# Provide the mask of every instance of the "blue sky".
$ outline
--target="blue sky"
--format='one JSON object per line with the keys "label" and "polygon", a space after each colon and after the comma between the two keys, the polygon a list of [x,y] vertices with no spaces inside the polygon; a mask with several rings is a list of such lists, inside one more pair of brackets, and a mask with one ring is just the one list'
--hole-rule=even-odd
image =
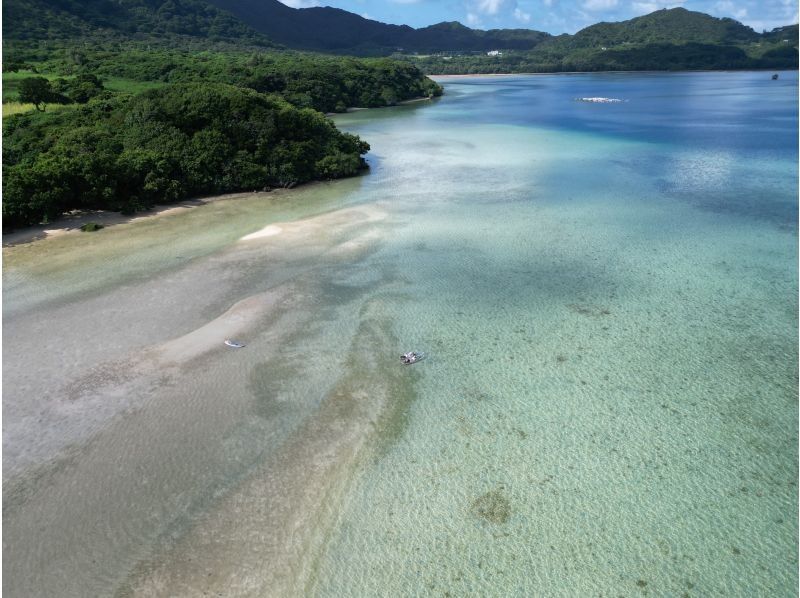
{"label": "blue sky", "polygon": [[331,6],[344,9],[378,21],[422,27],[439,22],[455,20],[474,28],[530,28],[555,34],[572,33],[586,26],[602,21],[617,21],[624,20],[660,9],[679,6],[719,17],[731,17],[759,31],[798,22],[798,0],[280,0],[285,4],[297,8],[315,6]]}

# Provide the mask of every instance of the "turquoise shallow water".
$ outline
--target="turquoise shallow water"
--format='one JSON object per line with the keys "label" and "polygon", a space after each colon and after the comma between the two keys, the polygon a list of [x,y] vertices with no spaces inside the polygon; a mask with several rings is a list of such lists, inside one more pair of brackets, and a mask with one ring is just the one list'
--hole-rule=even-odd
{"label": "turquoise shallow water", "polygon": [[[797,588],[797,74],[693,73],[445,79],[447,95],[437,102],[337,116],[337,124],[371,142],[369,175],[287,193],[220,202],[178,215],[17,248],[5,256],[4,324],[7,342],[21,350],[4,356],[4,588],[10,596],[158,595],[477,596],[794,596]],[[275,292],[275,306],[249,319],[239,333],[248,350],[217,353],[159,368],[147,361],[151,346],[197,330],[228,309]],[[430,356],[410,369],[399,366],[395,356],[414,347]],[[283,232],[251,243],[236,240],[274,222]],[[619,97],[621,104],[589,104],[573,101],[584,96]]]}
{"label": "turquoise shallow water", "polygon": [[[433,354],[419,369],[421,380],[405,433],[389,452],[364,469],[319,569],[315,590],[322,595],[676,595],[793,595],[797,584],[796,517],[796,124],[791,97],[797,78],[764,92],[765,77],[760,74],[549,77],[445,81],[454,103],[408,117],[425,123],[412,148],[395,154],[396,140],[381,164],[387,173],[396,168],[425,181],[418,193],[403,197],[409,213],[383,260],[402,264],[409,281],[408,298],[397,306],[399,336]],[[623,97],[625,104],[548,106],[573,95]],[[373,140],[383,122],[358,114],[351,127]]]}

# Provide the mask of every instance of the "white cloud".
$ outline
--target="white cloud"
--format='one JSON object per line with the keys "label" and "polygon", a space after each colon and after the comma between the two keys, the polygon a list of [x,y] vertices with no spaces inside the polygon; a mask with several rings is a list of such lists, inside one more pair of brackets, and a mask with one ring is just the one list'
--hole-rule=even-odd
{"label": "white cloud", "polygon": [[471,13],[477,24],[483,17],[489,17],[490,21],[499,22],[513,15],[516,19],[516,11],[519,10],[521,15],[527,14],[520,10],[517,4],[517,0],[467,0],[463,3],[468,12],[467,19]]}
{"label": "white cloud", "polygon": [[748,13],[747,9],[741,6],[737,7],[734,3],[729,0],[722,0],[715,3],[714,6],[715,14],[718,14],[726,16],[731,16],[737,20],[741,20],[747,17]]}
{"label": "white cloud", "polygon": [[475,5],[478,12],[485,14],[492,15],[496,15],[500,10],[506,2],[508,0],[477,0]]}
{"label": "white cloud", "polygon": [[619,0],[586,0],[582,3],[582,7],[586,10],[593,11],[603,11],[612,9],[617,7]]}
{"label": "white cloud", "polygon": [[635,1],[631,3],[631,7],[635,15],[641,15],[648,14],[661,9],[668,8],[666,9],[682,6],[686,0],[647,0],[645,1]]}
{"label": "white cloud", "polygon": [[522,11],[518,6],[514,11],[514,18],[521,23],[529,23],[531,19],[531,15]]}
{"label": "white cloud", "polygon": [[472,12],[468,12],[466,16],[466,24],[470,26],[476,26],[481,24],[480,17]]}
{"label": "white cloud", "polygon": [[648,14],[655,11],[659,9],[659,6],[653,2],[632,2],[631,6],[633,11],[637,15],[643,15]]}
{"label": "white cloud", "polygon": [[543,2],[544,6],[548,7],[552,7],[554,3],[554,0],[543,0]]}
{"label": "white cloud", "polygon": [[757,31],[765,30],[769,31],[776,27],[784,26],[798,23],[798,5],[796,0],[760,0],[757,2],[750,0],[744,2],[750,9],[749,14],[755,15],[745,20],[744,24],[752,27]]}
{"label": "white cloud", "polygon": [[295,8],[304,8],[315,7],[320,6],[320,2],[317,0],[279,0],[284,4],[290,7]]}

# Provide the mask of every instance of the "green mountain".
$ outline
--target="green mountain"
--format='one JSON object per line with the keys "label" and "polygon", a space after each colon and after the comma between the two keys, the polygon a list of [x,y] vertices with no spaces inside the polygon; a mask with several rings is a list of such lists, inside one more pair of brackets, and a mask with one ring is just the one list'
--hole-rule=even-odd
{"label": "green mountain", "polygon": [[377,22],[343,10],[327,7],[296,9],[288,7],[277,0],[209,0],[212,4],[236,16],[251,27],[278,42],[297,49],[364,55],[386,54],[399,50],[408,52],[483,51],[501,48],[528,50],[551,36],[546,33],[525,29],[484,31],[471,29],[456,22],[446,22],[419,29]]}
{"label": "green mountain", "polygon": [[275,46],[269,39],[229,13],[201,0],[10,0],[3,3],[3,41],[74,41],[135,39],[159,41],[165,37],[193,38],[205,41],[235,43],[266,47]]}
{"label": "green mountain", "polygon": [[[761,34],[731,18],[719,18],[681,8],[665,9],[622,22],[595,24],[572,35],[553,36],[529,29],[475,30],[456,22],[444,22],[420,29],[377,22],[340,9],[325,7],[295,9],[273,0],[7,0],[3,5],[3,39],[12,42],[138,40],[164,45],[226,43],[241,47],[268,47],[280,44],[293,49],[366,56],[400,55],[414,61],[428,72],[495,72],[595,70],[793,68],[797,63],[797,24]],[[489,50],[502,50],[502,56],[486,57]],[[439,57],[417,56],[447,54]]]}
{"label": "green mountain", "polygon": [[796,46],[797,44],[799,31],[798,24],[775,28],[770,32],[765,32],[762,37],[764,41],[780,43],[789,43]]}
{"label": "green mountain", "polygon": [[682,44],[691,43],[731,45],[751,42],[761,37],[754,30],[730,18],[717,18],[703,13],[690,11],[683,8],[659,10],[650,14],[621,22],[611,23],[602,22],[588,27],[571,36],[560,36],[549,41],[549,46],[567,51],[585,48],[610,48],[628,45],[665,44]]}
{"label": "green mountain", "polygon": [[482,73],[659,70],[783,69],[798,68],[798,25],[791,25],[760,34],[733,19],[718,18],[680,8],[662,10],[626,21],[614,23],[598,23],[571,35],[553,36],[542,41],[529,51],[508,50],[501,56],[470,55],[407,57],[428,73]]}

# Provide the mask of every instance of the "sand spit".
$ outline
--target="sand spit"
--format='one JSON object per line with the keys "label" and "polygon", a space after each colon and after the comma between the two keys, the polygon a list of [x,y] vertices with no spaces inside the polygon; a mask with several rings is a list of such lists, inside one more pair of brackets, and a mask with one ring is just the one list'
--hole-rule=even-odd
{"label": "sand spit", "polygon": [[5,247],[63,235],[64,234],[81,232],[79,227],[90,222],[95,222],[106,227],[159,216],[163,216],[177,213],[203,205],[210,200],[186,200],[177,205],[165,206],[132,215],[124,215],[120,213],[100,210],[92,211],[77,211],[66,215],[49,224],[38,225],[3,234],[3,246]]}
{"label": "sand spit", "polygon": [[353,341],[347,362],[352,364],[332,388],[316,413],[309,417],[284,445],[239,486],[230,492],[196,521],[188,533],[138,569],[118,596],[302,596],[313,584],[314,566],[337,514],[340,502],[360,462],[368,456],[377,430],[393,418],[393,413],[406,404],[412,394],[413,373],[395,366],[383,349],[392,344],[387,318],[380,313],[381,301],[365,304],[359,330]]}
{"label": "sand spit", "polygon": [[279,242],[284,243],[302,241],[310,241],[324,233],[335,233],[347,230],[354,226],[372,224],[383,221],[387,215],[385,211],[374,205],[365,205],[356,207],[340,209],[336,211],[305,219],[289,222],[283,222],[270,224],[261,229],[242,237],[239,241],[242,242],[260,240],[282,235]]}
{"label": "sand spit", "polygon": [[281,288],[248,297],[237,302],[228,310],[217,318],[203,326],[185,335],[166,343],[154,350],[160,361],[168,363],[186,363],[213,349],[219,348],[224,340],[231,337],[246,334],[255,321],[267,314],[287,293],[287,288]]}
{"label": "sand spit", "polygon": [[338,245],[332,248],[329,253],[332,257],[341,258],[351,258],[364,253],[375,243],[381,239],[381,232],[374,230],[369,231],[357,236]]}

